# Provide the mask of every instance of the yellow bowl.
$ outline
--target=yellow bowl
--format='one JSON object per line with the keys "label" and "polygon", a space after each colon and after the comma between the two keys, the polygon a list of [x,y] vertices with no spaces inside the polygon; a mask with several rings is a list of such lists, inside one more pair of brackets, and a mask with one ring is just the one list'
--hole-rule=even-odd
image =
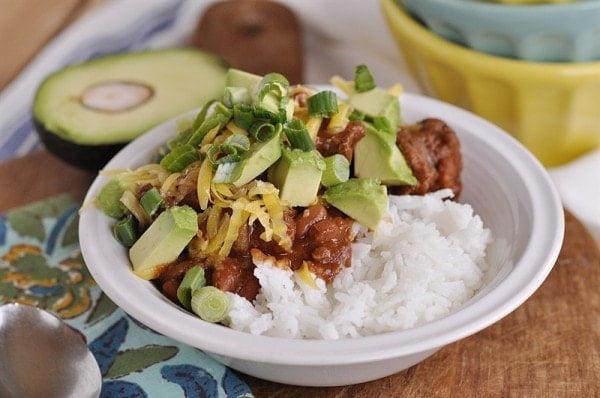
{"label": "yellow bowl", "polygon": [[495,3],[512,4],[547,4],[562,3],[578,1],[579,0],[480,0],[483,1]]}
{"label": "yellow bowl", "polygon": [[580,63],[539,63],[515,60],[484,54],[461,46],[439,37],[410,16],[395,0],[380,0],[384,17],[411,73],[425,93],[469,110],[498,125],[516,137],[546,166],[556,166],[567,162],[600,145],[600,62]]}
{"label": "yellow bowl", "polygon": [[579,0],[480,0],[482,1],[494,3],[513,4],[549,4],[562,3],[578,1]]}

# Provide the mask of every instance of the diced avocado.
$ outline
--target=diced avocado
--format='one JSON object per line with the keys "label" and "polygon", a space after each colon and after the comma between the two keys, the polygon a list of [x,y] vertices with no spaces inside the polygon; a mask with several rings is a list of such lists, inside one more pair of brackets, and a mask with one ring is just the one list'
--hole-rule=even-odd
{"label": "diced avocado", "polygon": [[279,196],[281,200],[285,201],[291,206],[308,206],[315,202],[320,185],[322,174],[325,168],[325,163],[319,152],[315,150],[309,151],[304,151],[297,149],[284,148],[280,158],[269,170],[269,179],[279,190]]}
{"label": "diced avocado", "polygon": [[365,114],[367,120],[371,121],[376,128],[383,130],[391,134],[395,135],[401,120],[400,115],[400,109],[398,97],[390,94],[378,86],[368,91],[352,93],[349,97],[349,103],[357,110]]}
{"label": "diced avocado", "polygon": [[376,229],[380,221],[386,213],[388,205],[388,197],[386,187],[382,185],[375,179],[356,178],[352,178],[347,181],[328,188],[323,195],[323,198],[331,205],[344,213],[358,222],[371,229]]}
{"label": "diced avocado", "polygon": [[213,179],[213,183],[232,183],[238,187],[248,183],[263,173],[280,158],[282,149],[281,146],[281,131],[279,131],[268,140],[263,142],[256,142],[251,145],[248,151],[244,152],[238,162],[222,163],[218,166]]}
{"label": "diced avocado", "polygon": [[171,207],[162,212],[129,250],[129,254],[134,273],[144,279],[149,280],[158,277],[162,269],[170,263],[175,261],[190,241],[196,234],[198,230],[197,213],[190,207],[186,205]]}
{"label": "diced avocado", "polygon": [[261,80],[262,76],[234,68],[229,68],[226,75],[225,83],[226,87],[236,87],[245,88],[250,95],[254,95]]}
{"label": "diced avocado", "polygon": [[365,123],[366,131],[366,135],[355,144],[354,157],[354,171],[357,177],[364,178],[375,178],[387,185],[415,185],[417,181],[412,172],[405,159],[395,142],[395,137],[376,129],[368,123]]}
{"label": "diced avocado", "polygon": [[233,108],[237,104],[251,104],[252,100],[251,93],[247,89],[243,87],[238,87],[232,86],[230,87],[226,87],[224,95],[223,102],[227,107]]}
{"label": "diced avocado", "polygon": [[33,115],[35,127],[47,149],[73,165],[95,170],[101,168],[112,156],[128,142],[160,123],[200,106],[208,100],[221,97],[225,86],[226,67],[223,61],[215,55],[197,50],[180,48],[143,51],[108,55],[60,69],[47,77],[37,89],[33,105]]}

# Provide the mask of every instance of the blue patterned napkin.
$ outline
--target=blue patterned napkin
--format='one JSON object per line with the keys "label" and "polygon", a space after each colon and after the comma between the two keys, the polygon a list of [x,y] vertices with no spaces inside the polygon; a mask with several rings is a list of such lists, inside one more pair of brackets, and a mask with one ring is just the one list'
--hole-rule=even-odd
{"label": "blue patterned napkin", "polygon": [[102,397],[253,397],[249,387],[232,371],[199,350],[173,340],[155,332],[129,316],[109,299],[95,283],[87,270],[80,252],[77,231],[79,206],[69,196],[58,196],[19,208],[0,215],[0,303],[19,302],[35,305],[58,315],[85,335],[89,346],[98,363],[103,376]]}

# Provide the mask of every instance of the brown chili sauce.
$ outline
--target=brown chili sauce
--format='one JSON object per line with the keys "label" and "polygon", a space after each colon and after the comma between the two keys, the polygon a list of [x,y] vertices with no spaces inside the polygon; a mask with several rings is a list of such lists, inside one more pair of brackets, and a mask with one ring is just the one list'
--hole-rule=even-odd
{"label": "brown chili sauce", "polygon": [[[304,208],[290,208],[284,214],[284,220],[287,226],[287,233],[292,243],[291,249],[286,250],[273,240],[267,242],[260,237],[264,229],[258,222],[243,225],[228,256],[220,259],[193,258],[186,252],[165,270],[154,282],[167,298],[177,303],[177,289],[187,270],[196,265],[204,266],[207,283],[222,290],[236,293],[252,301],[259,292],[260,286],[254,274],[255,266],[253,260],[271,260],[278,266],[296,270],[306,264],[311,272],[328,283],[332,282],[342,269],[351,265],[351,245],[354,239],[353,226],[354,220],[334,208],[321,202]],[[460,178],[462,163],[458,138],[449,126],[437,119],[427,119],[419,123],[403,127],[398,131],[397,144],[407,159],[419,183],[413,187],[390,187],[391,194],[422,194],[446,187],[453,189],[457,198],[461,191],[462,185]],[[362,122],[350,122],[344,131],[333,134],[322,128],[317,137],[316,148],[325,156],[340,152],[351,161],[355,144],[366,134]],[[185,203],[199,210],[197,201],[193,195],[195,187],[182,186],[168,199],[169,205]],[[192,168],[185,173],[198,173],[197,169]],[[207,227],[201,224],[200,229]]]}

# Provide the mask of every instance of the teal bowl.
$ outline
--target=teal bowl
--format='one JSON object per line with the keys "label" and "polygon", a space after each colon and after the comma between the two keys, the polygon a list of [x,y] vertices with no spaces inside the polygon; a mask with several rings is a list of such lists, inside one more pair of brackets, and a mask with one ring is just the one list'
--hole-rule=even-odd
{"label": "teal bowl", "polygon": [[537,62],[583,62],[600,60],[600,0],[591,0],[549,4],[508,4],[470,0],[396,0],[414,16],[421,20],[430,30],[443,37],[456,43],[475,50],[494,55]]}

